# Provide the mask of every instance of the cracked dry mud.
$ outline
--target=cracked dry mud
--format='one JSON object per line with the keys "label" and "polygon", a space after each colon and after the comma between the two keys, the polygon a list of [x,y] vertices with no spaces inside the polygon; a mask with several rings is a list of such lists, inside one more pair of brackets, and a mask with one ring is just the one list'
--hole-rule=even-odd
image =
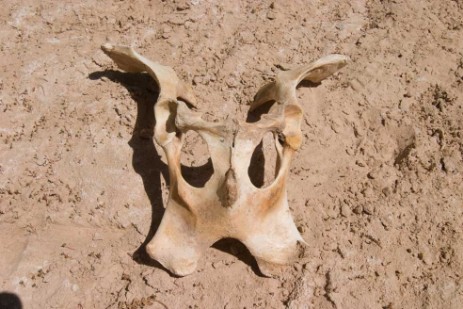
{"label": "cracked dry mud", "polygon": [[[462,1],[316,1],[270,2],[240,1],[224,3],[210,1],[62,2],[28,0],[4,2],[0,11],[1,26],[0,73],[0,304],[11,296],[28,308],[460,308],[463,298],[462,276],[463,272],[463,138],[463,5]],[[194,273],[179,279],[148,258],[144,250],[159,225],[168,196],[167,166],[163,153],[152,140],[154,121],[153,105],[159,92],[147,75],[120,72],[98,47],[106,40],[132,46],[156,61],[174,68],[181,79],[192,85],[205,119],[247,118],[248,106],[258,89],[279,73],[333,53],[348,55],[353,62],[317,87],[305,84],[297,90],[304,112],[302,144],[292,163],[288,183],[288,195],[291,214],[309,249],[293,266],[282,268],[274,278],[261,277],[254,258],[240,242],[225,238],[207,250]],[[206,146],[196,134],[187,134],[181,160],[185,178],[199,186],[213,173]],[[275,154],[267,135],[252,158],[268,171],[275,167]],[[266,187],[272,180],[271,174],[250,169],[252,183]]]}

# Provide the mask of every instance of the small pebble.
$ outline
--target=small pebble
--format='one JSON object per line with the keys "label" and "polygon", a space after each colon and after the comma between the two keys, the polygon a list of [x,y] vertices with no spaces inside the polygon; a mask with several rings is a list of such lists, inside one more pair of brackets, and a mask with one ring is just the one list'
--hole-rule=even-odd
{"label": "small pebble", "polygon": [[373,179],[377,178],[377,176],[375,172],[371,171],[367,174],[367,176],[369,179]]}
{"label": "small pebble", "polygon": [[267,19],[272,20],[274,20],[276,17],[276,15],[274,11],[269,11],[267,14]]}
{"label": "small pebble", "polygon": [[356,214],[362,214],[363,212],[363,207],[360,205],[356,207],[353,209],[353,212]]}
{"label": "small pebble", "polygon": [[369,204],[367,204],[363,206],[363,213],[364,213],[368,215],[372,215],[373,213],[373,206]]}
{"label": "small pebble", "polygon": [[193,79],[193,84],[196,85],[201,84],[203,82],[203,78],[200,76],[195,76]]}
{"label": "small pebble", "polygon": [[341,215],[345,217],[346,217],[350,216],[351,212],[351,208],[347,204],[343,203],[341,207]]}
{"label": "small pebble", "polygon": [[177,11],[181,11],[185,10],[190,9],[190,5],[188,1],[179,1],[177,4],[177,8],[176,6]]}
{"label": "small pebble", "polygon": [[237,87],[239,83],[237,79],[237,78],[233,77],[235,76],[231,76],[227,78],[226,82],[227,86],[231,88],[235,88]]}
{"label": "small pebble", "polygon": [[360,91],[363,87],[363,86],[358,80],[354,79],[350,81],[350,85],[353,90],[356,91]]}

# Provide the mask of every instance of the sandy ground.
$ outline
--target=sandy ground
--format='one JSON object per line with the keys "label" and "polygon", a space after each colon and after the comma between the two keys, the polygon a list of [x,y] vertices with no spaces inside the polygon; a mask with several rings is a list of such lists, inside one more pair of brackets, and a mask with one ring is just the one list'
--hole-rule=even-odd
{"label": "sandy ground", "polygon": [[[462,308],[463,301],[463,131],[463,1],[289,1],[285,2],[223,1],[49,1],[26,0],[22,1],[1,1],[0,58],[0,292],[0,307],[12,298],[11,308],[80,308]],[[230,115],[243,119],[256,90],[280,70],[304,64],[330,53],[350,55],[352,63],[316,88],[301,87],[298,94],[305,110],[304,143],[292,166],[288,195],[293,218],[311,248],[296,264],[285,268],[275,279],[261,276],[250,253],[236,240],[222,240],[207,251],[196,272],[184,278],[175,278],[146,256],[143,245],[152,238],[160,221],[167,196],[165,161],[148,133],[154,124],[153,106],[158,90],[147,75],[121,73],[98,48],[104,42],[132,45],[149,58],[174,68],[180,77],[192,85],[203,111],[221,118]],[[193,135],[185,148],[185,164],[201,165],[207,162],[207,154]]]}

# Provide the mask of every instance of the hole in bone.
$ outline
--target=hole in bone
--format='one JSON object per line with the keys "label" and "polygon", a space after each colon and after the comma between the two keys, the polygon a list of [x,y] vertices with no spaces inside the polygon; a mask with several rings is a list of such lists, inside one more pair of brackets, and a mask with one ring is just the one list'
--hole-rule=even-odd
{"label": "hole in bone", "polygon": [[296,89],[303,88],[314,88],[320,85],[322,83],[320,82],[318,83],[310,81],[311,80],[302,80],[296,87]]}
{"label": "hole in bone", "polygon": [[262,115],[267,114],[268,114],[271,108],[275,102],[274,100],[270,100],[272,101],[268,101],[262,104],[258,107],[252,111],[249,111],[247,117],[246,121],[249,123],[253,123],[258,121],[260,120]]}
{"label": "hole in bone", "polygon": [[166,122],[166,131],[169,133],[176,132],[175,120],[177,113],[177,104],[174,102],[169,102],[168,109],[169,107],[169,114],[168,118]]}
{"label": "hole in bone", "polygon": [[248,174],[253,185],[259,188],[263,188],[269,186],[275,180],[278,170],[278,156],[277,151],[275,145],[275,140],[272,132],[265,133],[261,142],[256,147],[252,155],[249,167],[248,168]]}
{"label": "hole in bone", "polygon": [[180,157],[181,167],[181,172],[184,180],[194,187],[203,187],[210,178],[214,172],[212,162],[206,142],[203,139],[197,132],[190,130],[185,134]]}

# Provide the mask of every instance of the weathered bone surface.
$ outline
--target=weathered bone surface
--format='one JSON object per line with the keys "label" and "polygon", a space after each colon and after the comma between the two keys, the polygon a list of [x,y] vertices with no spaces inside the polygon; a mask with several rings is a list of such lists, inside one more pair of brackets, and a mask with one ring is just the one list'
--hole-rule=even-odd
{"label": "weathered bone surface", "polygon": [[[233,121],[221,122],[209,122],[202,119],[202,114],[189,108],[187,103],[195,108],[196,100],[191,89],[177,77],[173,69],[148,60],[130,48],[105,44],[101,48],[123,70],[130,72],[148,72],[158,85],[160,92],[155,108],[155,141],[165,150],[170,176],[170,187],[169,198],[165,213],[157,232],[146,248],[149,255],[175,274],[182,276],[192,273],[196,268],[198,260],[206,249],[220,239],[230,237],[242,241],[256,259],[263,274],[270,275],[274,266],[291,263],[302,253],[305,244],[294,223],[289,210],[286,192],[286,186],[292,157],[301,144],[302,135],[300,127],[303,112],[296,96],[296,86],[303,80],[319,83],[347,64],[348,57],[340,55],[330,55],[308,65],[280,73],[274,81],[262,87],[258,92],[250,108],[254,109],[265,103],[274,102],[268,113],[255,123]],[[184,135],[189,130],[196,131],[207,143],[215,172],[202,188],[192,187],[181,175],[180,156]],[[277,154],[277,170],[274,182],[265,188],[255,188],[247,174],[253,151],[267,132],[273,132]]]}

